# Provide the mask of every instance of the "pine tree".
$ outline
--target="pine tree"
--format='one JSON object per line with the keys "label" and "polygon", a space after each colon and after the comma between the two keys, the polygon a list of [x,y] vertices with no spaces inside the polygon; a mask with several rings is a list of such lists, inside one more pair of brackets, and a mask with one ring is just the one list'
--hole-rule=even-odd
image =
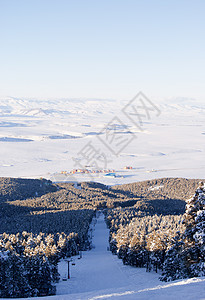
{"label": "pine tree", "polygon": [[187,277],[186,271],[184,268],[184,262],[182,252],[183,242],[181,239],[181,233],[177,231],[177,235],[173,238],[171,248],[167,251],[164,262],[162,275],[158,278],[162,281],[169,281],[183,278]]}
{"label": "pine tree", "polygon": [[1,272],[2,274],[3,271],[3,275],[1,274],[0,289],[1,291],[0,295],[2,299],[3,298],[5,297],[12,298],[17,297],[15,298],[22,297],[28,297],[32,295],[31,287],[30,286],[27,277],[27,272],[24,265],[23,258],[13,253],[8,253],[7,259],[3,259],[3,261],[1,261]]}
{"label": "pine tree", "polygon": [[203,182],[201,182],[195,193],[193,197],[187,201],[185,215],[184,219],[184,223],[186,227],[185,231],[182,236],[182,240],[180,243],[180,236],[176,236],[174,245],[170,248],[166,255],[164,266],[164,271],[160,279],[165,281],[178,279],[181,278],[192,277],[205,276],[205,255],[204,251],[205,245],[205,188]]}
{"label": "pine tree", "polygon": [[205,233],[205,190],[203,182],[201,182],[198,189],[197,188],[195,195],[188,202],[186,207],[185,220],[186,230],[184,234],[184,241],[185,245],[183,253],[185,257],[185,265],[187,269],[189,277],[198,276],[205,276],[205,265],[204,267],[205,261],[204,253],[205,239],[204,237]]}

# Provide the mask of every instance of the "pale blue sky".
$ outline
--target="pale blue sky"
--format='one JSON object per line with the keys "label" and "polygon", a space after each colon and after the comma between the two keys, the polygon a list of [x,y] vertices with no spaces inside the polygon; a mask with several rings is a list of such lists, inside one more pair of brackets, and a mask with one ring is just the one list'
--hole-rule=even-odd
{"label": "pale blue sky", "polygon": [[152,98],[175,97],[192,97],[204,100],[205,58],[205,1],[201,0],[123,0],[4,0],[0,0],[0,95],[5,95],[21,97],[70,97],[130,99],[140,90]]}

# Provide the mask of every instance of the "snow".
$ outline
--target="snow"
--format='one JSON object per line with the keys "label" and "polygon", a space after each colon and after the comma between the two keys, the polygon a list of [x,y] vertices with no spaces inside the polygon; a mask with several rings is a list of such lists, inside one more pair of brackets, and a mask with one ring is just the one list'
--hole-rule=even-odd
{"label": "snow", "polygon": [[[100,215],[95,226],[93,241],[94,248],[90,251],[84,252],[82,259],[75,259],[76,266],[71,266],[71,279],[67,281],[61,281],[57,286],[57,296],[52,297],[58,299],[87,299],[91,300],[100,299],[173,299],[176,297],[179,299],[203,299],[201,296],[204,289],[205,278],[195,278],[166,283],[160,282],[158,278],[160,275],[153,272],[147,273],[144,268],[141,269],[123,265],[122,261],[120,260],[109,251],[107,251],[108,243],[109,231],[106,226],[103,214]],[[67,263],[63,261],[59,265],[59,270],[64,277],[67,269]]]}
{"label": "snow", "polygon": [[[76,257],[72,258],[75,265],[70,264],[70,272],[71,278],[66,281],[61,280],[67,275],[67,262],[63,259],[59,264],[59,271],[61,275],[60,281],[57,285],[57,295],[48,297],[40,297],[45,300],[86,300],[109,299],[126,299],[131,300],[138,299],[145,300],[152,299],[160,300],[171,299],[192,300],[205,299],[204,295],[205,291],[205,277],[180,280],[166,283],[158,280],[159,274],[152,272],[148,272],[143,268],[137,268],[123,265],[122,261],[112,254],[107,250],[109,231],[106,226],[102,212],[98,217],[96,225],[92,224],[91,228],[94,234],[93,239],[93,249],[89,251],[84,251],[81,260]],[[27,299],[40,299],[36,297]]]}
{"label": "snow", "polygon": [[[108,244],[109,232],[106,227],[102,214],[97,221],[95,232],[93,239],[93,244],[94,248],[90,251],[83,253],[83,257],[82,260],[75,260],[76,264],[71,270],[72,276],[70,282],[61,282],[57,287],[57,294],[70,294],[74,291],[79,293],[112,288],[119,288],[124,285],[128,285],[129,283],[128,279],[121,269],[119,263],[115,257],[111,253],[107,251]],[[63,262],[61,263],[65,266],[60,266],[59,270],[63,270],[63,276],[67,268],[67,263]]]}
{"label": "snow", "polygon": [[153,191],[154,190],[158,190],[164,187],[162,186],[164,185],[160,185],[158,186],[150,187],[149,190]]}
{"label": "snow", "polygon": [[[204,178],[204,159],[205,145],[204,140],[205,126],[204,122],[205,108],[203,103],[199,104],[185,99],[171,99],[169,103],[163,103],[157,104],[161,111],[160,116],[151,115],[150,119],[143,120],[143,130],[139,129],[128,119],[123,115],[122,110],[128,101],[77,99],[40,100],[32,99],[20,99],[10,97],[0,99],[0,157],[0,176],[36,178],[43,177],[56,181],[73,181],[78,189],[77,182],[91,180],[100,182],[109,185],[136,182],[136,181],[166,177]],[[103,215],[99,216],[95,227],[93,241],[95,247],[91,251],[83,252],[83,259],[73,258],[76,264],[71,266],[71,279],[67,281],[62,281],[67,269],[67,263],[63,260],[59,265],[59,270],[61,274],[61,280],[57,285],[57,296],[43,297],[43,299],[148,299],[205,299],[205,277],[195,278],[166,283],[160,282],[156,273],[147,273],[146,270],[123,265],[121,260],[107,251],[109,232],[103,220]],[[89,141],[95,148],[106,154],[107,159],[105,169],[115,170],[116,177],[105,177],[103,173],[87,174],[63,175],[60,171],[75,169],[75,159],[79,158],[78,153]],[[114,155],[102,142],[98,137],[103,137],[102,130],[112,119],[118,117],[124,125],[118,123],[118,131],[128,137],[130,131],[137,136],[118,155]],[[153,190],[163,188],[162,186],[152,186]],[[132,166],[132,169],[125,170],[124,166]],[[100,163],[100,159],[96,162]]]}
{"label": "snow", "polygon": [[[128,101],[77,99],[37,100],[33,99],[20,99],[10,97],[0,99],[0,157],[0,176],[36,178],[43,177],[56,181],[73,181],[77,187],[77,182],[94,180],[109,185],[127,183],[164,177],[204,178],[204,159],[205,145],[204,140],[205,126],[204,122],[205,106],[185,99],[171,99],[169,103],[163,103],[157,104],[161,111],[160,116],[151,115],[150,119],[143,119],[143,130],[138,129],[121,111]],[[123,265],[121,260],[107,251],[109,233],[101,215],[97,221],[93,239],[94,249],[83,253],[83,259],[74,258],[75,266],[71,264],[71,279],[67,281],[62,281],[67,269],[67,263],[63,261],[58,265],[61,273],[61,280],[57,286],[57,296],[47,297],[42,299],[166,299],[204,299],[205,285],[205,278],[196,278],[167,283],[163,283],[158,280],[158,274],[145,272],[145,270]],[[79,157],[78,153],[90,141],[95,148],[106,155],[107,161],[101,166],[105,169],[115,170],[116,177],[105,177],[103,173],[89,174],[62,175],[61,171],[69,171],[75,168],[75,162]],[[118,131],[129,137],[129,130],[137,136],[118,155],[114,155],[102,142],[98,137],[104,137],[102,131],[106,124],[116,117],[125,125],[118,124]],[[133,169],[125,170],[124,166],[132,166]],[[164,187],[154,185],[153,190]],[[99,158],[97,163],[102,163]]]}
{"label": "snow", "polygon": [[[127,183],[156,178],[169,177],[204,178],[204,135],[205,129],[204,120],[205,108],[203,104],[183,101],[157,104],[162,113],[157,117],[154,113],[148,118],[143,119],[143,130],[141,130],[122,113],[122,109],[130,101],[76,99],[75,101],[71,99],[43,100],[20,99],[9,97],[0,99],[0,114],[1,118],[0,127],[0,170],[1,176],[37,178],[42,177],[56,181],[97,181],[109,185]],[[69,172],[76,167],[76,159],[79,159],[79,152],[86,146],[89,141],[96,149],[106,155],[106,161],[102,162],[102,158],[97,160],[99,167],[115,171],[116,177],[104,177],[103,173],[89,174],[81,174],[65,176],[61,176],[61,171],[65,170]],[[119,138],[122,132],[124,137],[129,138],[129,131],[136,135],[134,139],[116,155],[101,141],[106,138],[102,131],[111,120],[117,121],[117,117],[122,123],[116,124]],[[124,170],[128,164],[132,169]],[[83,164],[92,165],[95,162]]]}

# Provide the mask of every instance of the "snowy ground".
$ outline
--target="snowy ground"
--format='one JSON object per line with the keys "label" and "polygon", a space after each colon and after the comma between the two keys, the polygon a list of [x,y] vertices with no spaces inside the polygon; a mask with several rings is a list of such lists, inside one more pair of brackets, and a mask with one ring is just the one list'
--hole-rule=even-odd
{"label": "snowy ground", "polygon": [[[205,126],[204,122],[205,106],[185,99],[184,104],[181,99],[167,103],[158,104],[161,114],[150,113],[150,118],[143,118],[143,130],[139,130],[134,122],[121,112],[129,101],[95,100],[66,100],[34,101],[22,99],[9,98],[0,100],[0,176],[37,178],[42,176],[55,181],[63,180],[72,181],[95,180],[109,185],[134,182],[142,180],[164,177],[204,178]],[[163,283],[158,280],[158,274],[145,272],[145,270],[126,266],[107,250],[108,242],[108,231],[101,215],[97,221],[93,241],[95,249],[83,253],[83,258],[79,260],[75,258],[75,266],[71,266],[71,279],[67,281],[61,281],[57,286],[57,296],[43,298],[45,299],[135,299],[205,299],[205,278],[196,278],[168,283]],[[103,169],[115,169],[116,177],[104,177],[102,173],[91,176],[86,174],[68,175],[60,175],[61,171],[69,171],[78,166],[80,154],[88,143],[98,150],[100,155],[92,161],[83,163],[93,169],[96,163]],[[106,133],[102,130],[112,119],[117,129],[116,136],[132,139],[130,143],[122,149],[120,143],[112,145],[112,137],[107,146],[101,141],[106,142]],[[60,271],[63,277],[66,271],[66,263],[62,261],[59,267]],[[124,166],[132,166],[132,170],[123,170]]]}
{"label": "snowy ground", "polygon": [[[175,177],[204,178],[205,124],[204,125],[205,105],[191,100],[176,99],[169,102],[156,104],[161,112],[158,116],[157,111],[149,111],[149,119],[145,110],[141,111],[141,126],[138,118],[132,114],[126,115],[121,111],[130,101],[98,100],[51,100],[41,101],[11,98],[0,99],[0,170],[1,176],[18,177],[29,177],[38,178],[42,176],[55,181],[78,181],[91,180],[101,182],[109,185],[134,182],[142,180],[164,177]],[[104,177],[104,174],[92,174],[92,176],[84,174],[70,175],[60,175],[61,171],[69,171],[74,168],[83,167],[95,169],[96,165],[102,169],[114,169],[117,177]],[[92,159],[82,159],[82,153],[89,143],[99,153]],[[114,139],[103,130],[108,123],[116,125],[116,134]],[[132,166],[133,170],[124,170],[124,166]],[[126,140],[131,142],[123,147]],[[138,129],[140,124],[142,130]]]}
{"label": "snowy ground", "polygon": [[[159,275],[153,272],[147,273],[145,269],[131,267],[123,265],[121,260],[107,251],[108,241],[108,236],[109,232],[105,224],[103,215],[101,214],[97,221],[94,232],[93,243],[95,248],[90,251],[83,252],[83,256],[82,259],[74,258],[75,266],[71,265],[71,279],[63,282],[62,279],[67,273],[67,263],[63,260],[59,265],[59,270],[61,274],[61,279],[57,286],[57,295],[50,297],[44,297],[41,299],[75,300],[73,299],[86,300],[109,299],[141,299],[145,300],[152,299],[160,300],[171,299],[184,299],[189,300],[205,299],[205,278],[203,277],[165,283],[158,280]],[[30,298],[34,299],[38,298]]]}

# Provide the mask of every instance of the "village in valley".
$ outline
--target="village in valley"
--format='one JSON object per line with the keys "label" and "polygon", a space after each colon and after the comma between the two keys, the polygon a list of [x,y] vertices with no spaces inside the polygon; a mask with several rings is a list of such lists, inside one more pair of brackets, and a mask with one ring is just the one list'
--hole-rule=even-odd
{"label": "village in valley", "polygon": [[124,178],[123,172],[121,171],[126,170],[131,170],[135,169],[131,166],[126,166],[121,170],[115,171],[117,170],[111,169],[98,169],[94,167],[89,166],[85,166],[88,168],[85,168],[73,169],[69,171],[65,171],[57,172],[53,174],[51,174],[51,178],[55,178],[53,179],[58,182],[59,181],[70,180],[71,181],[75,179],[79,179],[80,175],[84,175],[84,180],[88,179],[104,177],[109,178]]}

